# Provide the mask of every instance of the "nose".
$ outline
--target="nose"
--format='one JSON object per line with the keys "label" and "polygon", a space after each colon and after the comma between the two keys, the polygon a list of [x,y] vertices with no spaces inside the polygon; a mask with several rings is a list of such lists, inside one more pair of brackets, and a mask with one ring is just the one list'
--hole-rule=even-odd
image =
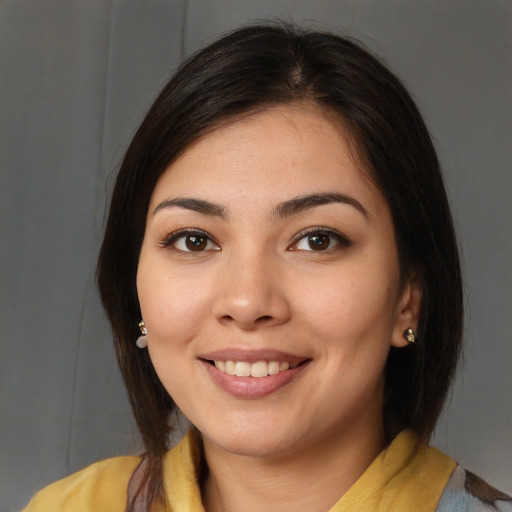
{"label": "nose", "polygon": [[239,255],[226,261],[225,266],[220,273],[213,310],[214,315],[219,322],[228,325],[232,325],[244,330],[256,330],[261,328],[277,326],[283,324],[289,320],[291,311],[282,270],[275,258],[260,254],[243,257]]}

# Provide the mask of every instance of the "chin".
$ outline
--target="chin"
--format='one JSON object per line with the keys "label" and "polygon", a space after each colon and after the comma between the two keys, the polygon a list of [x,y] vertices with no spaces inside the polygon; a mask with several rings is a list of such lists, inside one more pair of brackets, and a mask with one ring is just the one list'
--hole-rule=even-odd
{"label": "chin", "polygon": [[289,452],[292,451],[290,446],[285,446],[283,440],[279,439],[264,439],[260,436],[256,435],[257,436],[246,436],[236,439],[223,439],[219,445],[220,448],[234,455],[246,457],[259,458],[270,458],[284,455]]}
{"label": "chin", "polygon": [[290,434],[284,435],[283,432],[274,426],[263,427],[253,424],[252,428],[236,428],[228,429],[225,424],[221,432],[210,431],[211,429],[200,430],[204,438],[215,445],[222,450],[238,456],[263,458],[283,455],[291,451],[295,451],[294,447],[297,443],[294,439],[296,435]]}

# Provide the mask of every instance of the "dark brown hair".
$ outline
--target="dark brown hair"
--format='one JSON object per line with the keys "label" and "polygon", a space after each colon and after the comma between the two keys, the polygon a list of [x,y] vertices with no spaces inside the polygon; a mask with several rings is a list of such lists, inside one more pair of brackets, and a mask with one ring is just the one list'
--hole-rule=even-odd
{"label": "dark brown hair", "polygon": [[141,351],[135,345],[141,315],[136,291],[136,273],[150,197],[157,181],[166,168],[197,139],[220,124],[247,113],[276,105],[302,101],[316,104],[338,116],[353,139],[366,172],[387,199],[393,218],[403,283],[414,274],[421,281],[422,303],[417,342],[406,349],[391,349],[386,366],[385,409],[403,427],[413,428],[424,442],[428,440],[436,423],[456,368],[462,336],[462,287],[458,251],[449,208],[437,157],[427,129],[415,104],[399,80],[376,58],[354,41],[328,33],[304,31],[288,24],[269,24],[242,28],[231,33],[192,56],[179,69],[157,98],[136,134],[122,163],[113,194],[105,236],[98,263],[98,281],[103,304],[112,325],[118,359],[137,423],[147,451],[146,487],[148,499],[162,498],[162,459],[167,449],[174,403],[158,379],[146,350]]}

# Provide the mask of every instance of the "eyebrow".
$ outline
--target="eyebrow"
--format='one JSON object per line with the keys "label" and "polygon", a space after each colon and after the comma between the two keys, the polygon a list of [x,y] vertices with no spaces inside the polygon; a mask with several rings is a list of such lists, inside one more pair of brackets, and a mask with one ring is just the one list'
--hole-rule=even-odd
{"label": "eyebrow", "polygon": [[[274,208],[273,213],[276,217],[284,218],[308,209],[323,205],[335,203],[347,204],[353,207],[367,218],[369,214],[362,204],[353,197],[337,193],[315,193],[296,197],[281,203]],[[153,211],[153,216],[158,212],[167,208],[178,207],[194,211],[211,216],[226,219],[227,215],[226,209],[221,206],[202,199],[181,197],[176,198],[167,199],[158,204]]]}
{"label": "eyebrow", "polygon": [[317,193],[297,197],[286,201],[278,205],[274,210],[274,212],[277,216],[282,218],[290,216],[304,210],[323,205],[334,203],[340,203],[350,205],[360,212],[364,217],[369,218],[369,213],[360,202],[353,197],[337,193]]}
{"label": "eyebrow", "polygon": [[190,198],[182,198],[178,197],[178,198],[167,199],[161,202],[153,211],[153,216],[160,211],[167,208],[178,207],[195,211],[200,213],[225,219],[226,217],[226,211],[223,207],[202,199]]}

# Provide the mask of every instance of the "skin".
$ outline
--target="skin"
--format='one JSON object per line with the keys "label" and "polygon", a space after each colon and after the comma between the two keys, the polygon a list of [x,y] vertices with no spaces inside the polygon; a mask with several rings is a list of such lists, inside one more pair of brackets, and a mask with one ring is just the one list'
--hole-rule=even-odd
{"label": "skin", "polygon": [[[385,445],[382,417],[383,391],[383,370],[390,346],[405,347],[404,329],[417,326],[421,296],[413,282],[401,288],[397,249],[388,205],[352,156],[345,131],[313,105],[280,106],[247,116],[220,128],[200,139],[166,170],[158,182],[151,199],[137,277],[139,299],[148,334],[148,351],[161,381],[185,415],[202,433],[209,472],[202,493],[207,511],[254,510],[294,510],[327,511],[358,478]],[[203,356],[217,350],[276,350],[299,357],[304,362],[296,376],[274,392],[258,398],[234,396],[215,384]],[[277,212],[279,205],[307,194],[341,194],[346,200]],[[216,205],[218,210],[207,212],[170,203],[177,198],[196,198]],[[184,228],[201,230],[194,240],[202,243],[200,250],[191,250],[190,238],[178,232]],[[313,232],[324,245],[319,249],[310,237]]]}

